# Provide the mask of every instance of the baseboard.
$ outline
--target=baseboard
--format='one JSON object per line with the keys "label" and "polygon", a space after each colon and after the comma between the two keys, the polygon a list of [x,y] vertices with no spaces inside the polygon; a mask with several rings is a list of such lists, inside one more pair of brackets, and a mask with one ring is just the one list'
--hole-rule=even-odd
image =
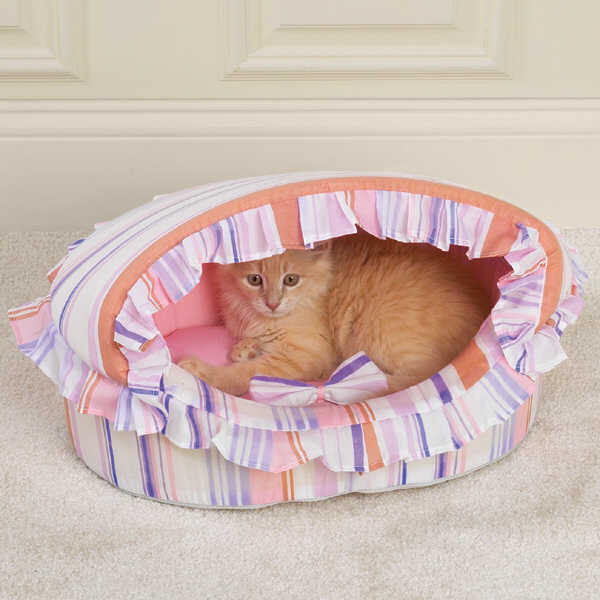
{"label": "baseboard", "polygon": [[600,153],[600,99],[530,100],[489,100],[331,101],[327,100],[245,101],[20,101],[0,102],[0,209],[3,215],[0,231],[89,230],[94,222],[106,220],[151,199],[154,195],[222,179],[277,172],[321,170],[382,171],[419,174],[456,183],[488,193],[518,205],[562,227],[600,227],[600,207],[595,197],[597,164]]}

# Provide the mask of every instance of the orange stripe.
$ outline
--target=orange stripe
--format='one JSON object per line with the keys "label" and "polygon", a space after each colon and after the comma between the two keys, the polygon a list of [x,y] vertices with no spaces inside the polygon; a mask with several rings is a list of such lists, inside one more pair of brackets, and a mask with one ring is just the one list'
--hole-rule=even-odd
{"label": "orange stripe", "polygon": [[[444,198],[456,202],[472,205],[494,213],[496,219],[504,219],[510,223],[520,223],[537,229],[548,259],[544,297],[540,319],[540,325],[544,323],[557,306],[562,282],[562,254],[556,237],[546,225],[524,210],[488,195],[454,186],[413,179],[388,177],[370,177],[364,176],[314,180],[278,186],[250,194],[223,204],[190,220],[163,236],[128,264],[106,295],[100,311],[98,335],[103,364],[109,377],[123,384],[127,382],[128,363],[114,342],[114,322],[125,300],[127,293],[142,273],[155,261],[189,235],[209,225],[243,211],[268,204],[272,207],[282,243],[287,248],[303,248],[297,201],[298,196],[338,191],[350,191],[355,189],[399,191]],[[468,352],[476,352],[471,345]],[[495,239],[490,237],[489,245]]]}
{"label": "orange stripe", "polygon": [[518,232],[513,227],[507,228],[507,223],[506,219],[499,219],[495,214],[490,224],[481,252],[481,257],[498,256],[502,256],[506,255],[517,238]]}
{"label": "orange stripe", "polygon": [[64,404],[68,429],[73,448],[74,448],[76,452],[76,449],[72,427],[69,409],[68,399],[64,398]]}
{"label": "orange stripe", "polygon": [[81,396],[78,401],[78,411],[81,412],[82,408],[82,403],[85,399],[85,397],[86,391],[94,375],[94,372],[90,372],[86,378]]}
{"label": "orange stripe", "polygon": [[147,289],[148,295],[149,300],[153,303],[155,307],[159,310],[162,308],[162,305],[158,302],[153,293],[153,287],[150,278],[147,273],[143,273],[141,277],[142,280]]}
{"label": "orange stripe", "polygon": [[369,415],[368,413],[361,402],[356,402],[358,403],[354,403],[362,415],[365,421],[370,421]]}
{"label": "orange stripe", "polygon": [[295,499],[294,482],[294,475],[293,470],[289,470],[291,471],[288,471],[289,475],[290,485],[290,499],[293,500]]}
{"label": "orange stripe", "polygon": [[162,303],[158,297],[155,290],[156,280],[149,272],[147,272],[147,276],[150,282],[151,288],[150,287],[150,292],[156,303],[159,308],[162,309],[163,307]]}
{"label": "orange stripe", "polygon": [[353,424],[357,424],[358,422],[355,417],[351,408],[350,409],[350,405],[344,405],[344,407],[346,411],[349,416],[350,422]]}
{"label": "orange stripe", "polygon": [[85,400],[85,404],[84,409],[82,412],[87,413],[89,410],[89,408],[93,394],[94,391],[100,382],[100,377],[97,373],[94,381],[90,387],[88,391],[87,396]]}
{"label": "orange stripe", "polygon": [[366,401],[362,403],[362,404],[368,412],[370,417],[369,421],[370,420],[375,422],[376,418],[373,410],[368,401]]}
{"label": "orange stripe", "polygon": [[489,370],[489,364],[487,358],[473,339],[467,346],[451,363],[456,370],[462,382],[465,389],[469,389],[473,385]]}
{"label": "orange stripe", "polygon": [[384,462],[380,452],[380,450],[376,434],[373,423],[363,423],[362,428],[365,446],[368,458],[369,470],[373,471],[384,466]]}
{"label": "orange stripe", "polygon": [[287,480],[287,472],[283,471],[281,474],[282,500],[288,500],[288,496],[287,483],[286,478]]}
{"label": "orange stripe", "polygon": [[[294,434],[298,435],[297,432],[293,432],[287,431],[287,437],[289,445],[295,455],[298,462],[301,463],[307,462],[307,459],[303,460],[303,458],[299,452],[294,442]],[[298,436],[297,441],[301,448],[301,445]]]}
{"label": "orange stripe", "polygon": [[39,305],[35,305],[27,308],[16,309],[10,310],[8,312],[9,319],[12,321],[20,320],[30,318],[40,312],[42,307],[46,304],[50,302],[49,296],[43,300]]}
{"label": "orange stripe", "polygon": [[302,456],[302,462],[308,462],[308,456],[302,444],[301,439],[301,438],[298,431],[294,432],[296,438],[296,442],[300,452],[301,452]]}
{"label": "orange stripe", "polygon": [[78,410],[81,414],[85,412],[85,408],[86,400],[89,388],[94,384],[96,376],[96,371],[91,371],[86,378],[83,391],[81,397],[78,402]]}
{"label": "orange stripe", "polygon": [[60,267],[63,265],[60,265],[58,266],[47,274],[47,278],[50,283],[54,283],[53,282],[60,269]]}

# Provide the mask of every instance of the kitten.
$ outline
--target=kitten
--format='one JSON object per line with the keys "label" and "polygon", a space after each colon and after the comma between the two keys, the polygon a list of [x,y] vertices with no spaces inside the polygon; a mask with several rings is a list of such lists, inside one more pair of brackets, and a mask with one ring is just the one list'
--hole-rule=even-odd
{"label": "kitten", "polygon": [[362,350],[387,374],[390,392],[402,389],[429,377],[451,361],[475,335],[490,309],[488,298],[463,266],[446,253],[426,244],[405,244],[390,240],[382,241],[360,230],[357,234],[336,239],[313,250],[291,250],[264,260],[221,266],[218,271],[219,302],[226,327],[239,341],[231,351],[232,366],[216,367],[191,358],[179,363],[182,367],[221,390],[240,396],[247,391],[251,377],[257,374],[305,380],[323,380],[345,359]]}
{"label": "kitten", "polygon": [[241,395],[248,391],[250,378],[258,374],[305,380],[319,380],[327,377],[337,366],[337,357],[329,332],[327,299],[332,267],[331,257],[327,245],[313,250],[290,250],[265,260],[219,266],[217,270],[218,302],[222,317],[229,332],[239,341],[229,354],[233,364],[222,367],[216,367],[192,358],[181,361],[179,365],[215,387],[231,394]]}

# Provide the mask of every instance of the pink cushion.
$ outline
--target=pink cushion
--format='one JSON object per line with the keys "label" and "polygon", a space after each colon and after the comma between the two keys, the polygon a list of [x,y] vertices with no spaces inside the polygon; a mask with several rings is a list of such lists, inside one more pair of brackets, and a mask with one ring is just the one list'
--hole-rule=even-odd
{"label": "pink cushion", "polygon": [[195,326],[176,330],[166,336],[165,339],[172,355],[172,361],[176,363],[184,358],[193,356],[213,365],[224,365],[231,364],[228,357],[234,341],[224,326]]}
{"label": "pink cushion", "polygon": [[216,264],[204,264],[202,278],[196,287],[177,302],[170,304],[153,315],[154,320],[162,335],[167,336],[177,330],[198,326],[219,325],[220,321],[214,290],[214,271]]}

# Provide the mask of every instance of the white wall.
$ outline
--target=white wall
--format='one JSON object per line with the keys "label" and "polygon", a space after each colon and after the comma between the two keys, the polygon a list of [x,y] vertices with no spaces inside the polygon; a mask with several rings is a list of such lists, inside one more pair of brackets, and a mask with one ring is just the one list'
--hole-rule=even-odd
{"label": "white wall", "polygon": [[561,226],[600,226],[600,209],[594,183],[600,157],[600,42],[597,32],[600,4],[594,0],[373,0],[249,0],[0,0],[0,205],[3,230],[86,229],[160,193],[209,181],[259,173],[317,169],[381,170],[434,176],[497,195]]}

